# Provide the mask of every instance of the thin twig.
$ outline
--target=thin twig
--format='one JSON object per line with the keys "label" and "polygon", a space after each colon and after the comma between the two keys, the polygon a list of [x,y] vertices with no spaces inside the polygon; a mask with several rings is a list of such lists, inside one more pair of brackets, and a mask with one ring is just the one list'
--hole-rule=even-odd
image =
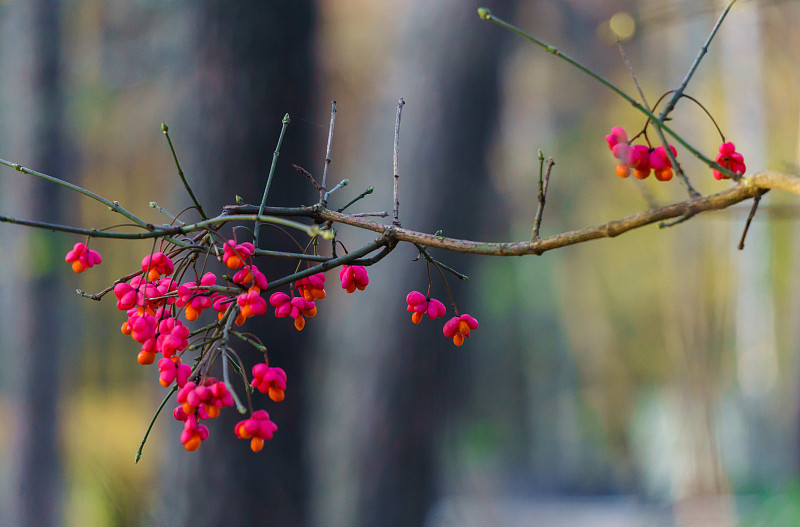
{"label": "thin twig", "polygon": [[317,183],[313,175],[303,168],[295,164],[291,164],[291,168],[305,176],[307,180],[311,183],[318,192],[323,193],[324,191],[324,187]]}
{"label": "thin twig", "polygon": [[333,188],[331,190],[324,193],[324,202],[327,202],[328,197],[335,192],[348,185],[349,184],[349,180],[348,179],[344,179],[341,181]]}
{"label": "thin twig", "polygon": [[374,186],[370,186],[364,191],[356,197],[341,208],[336,211],[338,212],[342,212],[349,207],[361,199],[362,199],[367,195],[372,194],[374,190]]}
{"label": "thin twig", "polygon": [[681,97],[685,89],[701,61],[707,52],[711,42],[714,38],[719,28],[736,0],[731,0],[720,15],[706,41],[700,50],[689,69],[680,86],[673,94],[673,96],[664,108],[658,119],[661,123],[674,108],[677,102]]}
{"label": "thin twig", "polygon": [[552,157],[548,157],[545,162],[544,179],[542,177],[541,164],[540,167],[539,188],[538,199],[538,205],[534,221],[532,236],[532,241],[540,238],[540,230],[544,207],[546,202],[546,196],[548,188],[551,171],[555,163]]}
{"label": "thin twig", "polygon": [[240,332],[235,331],[231,331],[231,334],[251,345],[257,349],[262,352],[266,352],[267,348],[261,343],[247,335]]}
{"label": "thin twig", "polygon": [[66,181],[28,168],[12,162],[0,159],[0,164],[10,167],[24,174],[34,176],[59,185],[89,197],[107,206],[110,211],[118,213],[134,222],[141,227],[145,227],[148,224],[143,220],[126,209],[117,201],[111,201],[95,193]]}
{"label": "thin twig", "polygon": [[186,179],[177,157],[174,147],[168,132],[168,127],[166,123],[162,121],[161,130],[166,138],[181,180],[187,192],[201,216],[204,220],[208,218],[187,180]]}
{"label": "thin twig", "polygon": [[320,264],[270,282],[268,287],[263,292],[268,292],[274,290],[282,286],[312,275],[329,270],[354,261],[380,248],[392,246],[389,240],[384,236],[364,246],[345,255],[325,261]]}
{"label": "thin twig", "polygon": [[167,402],[178,389],[177,383],[172,388],[166,395],[162,401],[159,407],[155,413],[144,435],[141,443],[135,454],[135,464],[140,460],[142,455],[143,449],[154,424]]}
{"label": "thin twig", "polygon": [[[202,229],[208,226],[219,225],[229,222],[240,221],[264,222],[282,225],[300,230],[311,236],[319,235],[326,237],[325,231],[317,225],[306,225],[278,217],[257,215],[230,215],[222,216],[187,225],[175,226],[162,225],[157,227],[150,225],[146,225],[147,232],[137,233],[127,233],[112,231],[102,231],[95,229],[86,229],[44,222],[17,219],[0,215],[0,222],[16,224],[56,231],[73,233],[95,238],[136,239],[147,239],[191,233]],[[184,247],[189,247],[193,245],[184,241],[170,239],[170,243]]]}
{"label": "thin twig", "polygon": [[696,212],[690,209],[687,213],[671,221],[665,222],[667,221],[661,222],[658,225],[659,228],[667,228],[675,226],[685,222],[693,218],[696,214]]}
{"label": "thin twig", "polygon": [[245,413],[246,410],[239,399],[230,381],[228,371],[228,363],[227,359],[229,350],[228,345],[233,324],[239,314],[240,310],[238,305],[234,305],[226,311],[228,318],[223,329],[223,338],[224,344],[219,347],[222,357],[223,379],[227,389],[232,397],[236,408],[239,413]]}
{"label": "thin twig", "polygon": [[[149,206],[157,210],[172,220],[172,222],[176,222],[182,225],[185,225],[185,222],[182,221],[165,209],[159,205],[156,201],[149,202]],[[182,211],[183,212],[190,209],[191,207],[187,208]]]}
{"label": "thin twig", "polygon": [[[666,139],[664,132],[661,127],[656,126],[656,131],[668,157],[672,165],[675,169],[677,177],[682,181],[687,188],[689,194],[691,198],[699,197],[701,194],[694,189],[672,151]],[[646,108],[648,112],[653,113],[647,101],[637,77],[620,41],[617,41],[617,46],[632,77],[635,85],[641,97],[642,105]],[[660,117],[658,123],[663,124],[663,118]]]}
{"label": "thin twig", "polygon": [[393,198],[394,207],[393,208],[393,225],[398,226],[400,225],[399,218],[399,200],[398,196],[399,180],[398,161],[399,153],[399,133],[402,108],[405,103],[402,97],[398,101],[397,112],[394,135],[393,164],[394,171]]}
{"label": "thin twig", "polygon": [[[273,158],[264,191],[259,212],[259,216],[262,216],[271,184],[284,135],[290,121],[289,115],[287,112],[282,120],[282,126],[278,141],[277,140],[276,148],[273,154]],[[253,243],[257,248],[258,244],[258,236],[260,228],[260,221],[256,221],[254,225],[254,232],[253,230],[254,239]]]}
{"label": "thin twig", "polygon": [[445,264],[435,259],[428,253],[427,248],[419,244],[414,244],[417,249],[418,249],[420,254],[429,262],[441,270],[444,270],[450,272],[460,280],[469,280],[469,276],[466,275],[459,272]]}
{"label": "thin twig", "polygon": [[389,215],[387,211],[378,211],[376,212],[367,212],[350,214],[351,217],[386,217]]}
{"label": "thin twig", "polygon": [[684,148],[711,168],[733,177],[735,176],[731,171],[721,166],[692,146],[662,121],[659,121],[655,115],[640,104],[636,100],[606,79],[570,57],[562,53],[555,47],[549,45],[521,29],[495,16],[486,8],[479,8],[478,12],[482,19],[491,21],[517,34],[539,46],[547,52],[552,54],[583,72],[598,82],[610,89],[629,103],[637,110],[652,119],[658,128],[662,129],[671,136]]}
{"label": "thin twig", "polygon": [[753,220],[759,205],[763,192],[759,192],[754,198],[753,203],[751,208],[744,228],[742,234],[740,241],[738,245],[738,250],[743,250],[745,246],[745,239],[752,221]]}
{"label": "thin twig", "polygon": [[254,254],[256,256],[263,256],[275,258],[294,259],[308,261],[315,261],[319,262],[328,260],[330,257],[325,256],[309,254],[288,252],[257,249]]}
{"label": "thin twig", "polygon": [[327,207],[327,197],[326,193],[327,189],[327,177],[329,166],[331,162],[331,149],[334,126],[336,111],[336,101],[334,100],[331,104],[331,114],[327,144],[326,151],[326,155],[322,179],[322,184],[319,190],[320,196],[320,206]]}

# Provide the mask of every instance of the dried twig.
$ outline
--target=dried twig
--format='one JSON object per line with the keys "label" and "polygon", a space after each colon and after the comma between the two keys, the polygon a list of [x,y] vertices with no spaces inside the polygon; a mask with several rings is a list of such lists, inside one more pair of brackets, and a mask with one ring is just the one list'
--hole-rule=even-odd
{"label": "dried twig", "polygon": [[399,177],[398,165],[399,145],[399,132],[402,108],[405,102],[401,97],[398,102],[394,136],[393,162],[394,174],[393,197],[393,201],[394,205],[393,210],[393,225],[398,226],[400,225],[399,218],[399,201],[398,197]]}
{"label": "dried twig", "polygon": [[738,246],[738,250],[743,250],[745,246],[745,239],[752,221],[758,208],[762,196],[767,190],[758,193],[754,198],[753,203],[751,208],[744,228]]}
{"label": "dried twig", "polygon": [[[291,168],[303,175],[314,187],[318,191],[324,196],[324,183],[322,186],[318,184],[313,175],[303,168],[295,164],[291,164]],[[321,202],[324,204],[324,200]]]}
{"label": "dried twig", "polygon": [[322,183],[318,190],[320,194],[320,204],[323,206],[327,206],[327,177],[329,166],[331,162],[331,149],[335,118],[336,114],[336,101],[334,100],[331,104],[331,113],[328,137],[326,151],[326,155],[322,178]]}
{"label": "dried twig", "polygon": [[538,240],[540,236],[540,230],[544,207],[546,202],[546,197],[551,171],[555,163],[552,157],[548,157],[544,163],[544,179],[542,173],[542,167],[541,160],[543,159],[540,150],[540,167],[539,182],[538,205],[535,217],[531,240]]}

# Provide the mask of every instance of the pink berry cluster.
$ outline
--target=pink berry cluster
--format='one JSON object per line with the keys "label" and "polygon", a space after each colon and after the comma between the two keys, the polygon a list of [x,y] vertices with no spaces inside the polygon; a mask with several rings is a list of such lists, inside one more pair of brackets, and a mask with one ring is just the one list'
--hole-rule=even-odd
{"label": "pink berry cluster", "polygon": [[[614,156],[619,162],[616,169],[616,174],[623,178],[629,177],[632,168],[637,179],[646,179],[652,172],[658,181],[668,181],[672,179],[673,175],[672,165],[666,149],[662,146],[654,148],[642,144],[630,145],[626,131],[621,127],[615,126],[605,138]],[[676,149],[670,145],[673,156],[677,155]]]}
{"label": "pink berry cluster", "polygon": [[[120,330],[141,345],[137,360],[142,365],[153,364],[158,357],[159,383],[164,387],[173,387],[177,392],[177,405],[172,415],[184,425],[180,440],[187,451],[197,450],[210,433],[204,421],[216,418],[222,408],[235,405],[235,395],[228,384],[208,375],[210,366],[202,356],[195,360],[194,367],[183,362],[184,354],[190,349],[203,347],[205,329],[194,332],[185,324],[199,319],[206,310],[216,313],[215,322],[210,325],[219,331],[234,325],[242,325],[247,319],[267,313],[268,300],[261,295],[269,286],[268,280],[253,262],[256,247],[251,243],[228,240],[222,243],[220,259],[232,276],[208,272],[191,280],[180,283],[176,270],[181,269],[184,276],[191,262],[178,247],[170,254],[160,251],[146,255],[141,262],[141,270],[115,284],[113,288],[117,308],[127,314]],[[295,281],[289,293],[275,292],[268,298],[278,318],[292,317],[297,330],[303,330],[306,318],[317,314],[316,302],[326,297],[324,274],[320,272]],[[283,369],[268,366],[266,360],[253,367],[249,381],[251,389],[266,394],[274,402],[283,402],[288,378]],[[240,422],[233,429],[237,437],[250,440],[250,448],[256,452],[262,449],[264,442],[272,438],[277,428],[265,410],[251,410],[251,417]],[[365,289],[369,282],[366,268],[358,265],[344,265],[340,272],[340,286],[349,293]],[[100,255],[79,242],[67,255],[66,259],[77,273],[101,262]]]}
{"label": "pink berry cluster", "polygon": [[[730,142],[723,142],[719,148],[719,153],[715,158],[716,163],[736,174],[741,175],[746,172],[746,168],[742,154],[737,152],[734,143]],[[729,176],[723,173],[717,169],[713,169],[713,174],[716,180],[729,179]]]}
{"label": "pink berry cluster", "polygon": [[[418,291],[412,291],[406,296],[407,307],[407,311],[412,313],[412,322],[417,325],[422,321],[423,315],[427,313],[431,320],[444,316],[446,312],[446,308],[442,302],[434,298],[424,295]],[[463,314],[452,318],[446,322],[443,328],[443,334],[448,338],[452,338],[455,346],[461,346],[466,338],[470,337],[470,330],[477,329],[478,323],[475,318],[467,314]]]}
{"label": "pink berry cluster", "polygon": [[[659,181],[669,181],[674,176],[671,162],[665,148],[661,146],[654,148],[639,144],[631,145],[626,132],[622,127],[615,126],[605,138],[613,155],[619,162],[616,168],[616,172],[620,177],[627,178],[633,168],[635,177],[645,180],[652,172]],[[723,142],[719,148],[719,153],[714,161],[719,165],[735,174],[741,175],[745,173],[746,169],[742,154],[736,152],[735,145],[731,142]],[[729,179],[728,175],[715,168],[713,174],[716,180]],[[669,146],[673,156],[677,156],[676,148]]]}
{"label": "pink berry cluster", "polygon": [[88,249],[86,245],[82,243],[76,243],[73,248],[66,254],[65,261],[72,264],[72,268],[75,273],[80,273],[98,264],[102,263],[102,259],[99,253],[96,251]]}

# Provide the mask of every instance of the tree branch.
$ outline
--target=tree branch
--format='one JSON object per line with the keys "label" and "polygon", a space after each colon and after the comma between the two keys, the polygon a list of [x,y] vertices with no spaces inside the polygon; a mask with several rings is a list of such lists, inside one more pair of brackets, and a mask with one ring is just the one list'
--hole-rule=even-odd
{"label": "tree branch", "polygon": [[[693,216],[699,213],[724,209],[738,203],[754,197],[765,190],[778,189],[800,195],[800,176],[789,175],[775,172],[761,172],[743,179],[740,183],[723,191],[707,196],[703,196],[656,208],[594,226],[579,229],[532,241],[502,242],[483,242],[450,238],[419,232],[321,208],[317,206],[286,209],[273,208],[270,212],[275,215],[307,216],[321,222],[339,223],[383,234],[392,227],[395,241],[419,244],[428,247],[463,253],[499,256],[518,256],[532,254],[541,254],[547,251],[596,239],[616,236],[643,226],[682,216]],[[256,209],[251,205],[234,205],[225,207],[225,212],[231,214],[248,214]]]}

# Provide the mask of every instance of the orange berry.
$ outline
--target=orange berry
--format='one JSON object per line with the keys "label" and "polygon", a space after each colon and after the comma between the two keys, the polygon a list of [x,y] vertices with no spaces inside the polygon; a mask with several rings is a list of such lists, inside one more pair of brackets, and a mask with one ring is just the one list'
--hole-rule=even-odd
{"label": "orange berry", "polygon": [[234,255],[234,256],[229,257],[225,262],[226,266],[230,269],[238,269],[238,268],[243,266],[244,265],[242,261],[239,257]]}
{"label": "orange berry", "polygon": [[142,350],[138,355],[137,358],[138,363],[142,365],[148,365],[153,363],[155,358],[155,352],[151,352]]}
{"label": "orange berry", "polygon": [[670,168],[665,168],[663,169],[654,171],[654,176],[660,181],[668,181],[672,179],[673,175],[673,170]]}
{"label": "orange berry", "polygon": [[190,305],[187,305],[184,313],[185,317],[188,321],[193,321],[197,319],[200,313],[200,312]]}
{"label": "orange berry", "polygon": [[624,178],[625,178],[629,177],[630,173],[630,167],[621,163],[617,165],[616,169],[616,173],[619,177]]}
{"label": "orange berry", "polygon": [[249,434],[248,434],[244,426],[244,421],[239,423],[238,423],[236,427],[235,428],[235,434],[240,438],[248,438],[253,437]]}
{"label": "orange berry", "polygon": [[271,400],[275,402],[280,402],[284,400],[285,394],[284,390],[281,390],[270,386],[268,390],[268,394]]}
{"label": "orange berry", "polygon": [[460,333],[456,333],[453,337],[453,341],[456,346],[460,346],[464,343],[464,338],[462,334]]}
{"label": "orange berry", "polygon": [[263,447],[264,443],[263,439],[257,437],[253,437],[251,440],[250,445],[252,451],[255,452],[259,452]]}
{"label": "orange berry", "polygon": [[215,405],[206,405],[206,412],[209,418],[215,418],[219,416],[220,412],[220,408]]}
{"label": "orange berry", "polygon": [[199,435],[194,435],[184,444],[184,448],[188,451],[196,451],[199,447],[202,441]]}
{"label": "orange berry", "polygon": [[297,330],[300,331],[304,328],[305,324],[305,319],[301,316],[300,316],[296,318],[294,324]]}
{"label": "orange berry", "polygon": [[418,311],[415,311],[412,315],[412,321],[414,324],[418,324],[422,321],[423,317],[423,313]]}
{"label": "orange berry", "polygon": [[643,179],[647,178],[650,174],[650,170],[644,171],[639,170],[635,170],[634,173],[635,177],[639,179]]}

